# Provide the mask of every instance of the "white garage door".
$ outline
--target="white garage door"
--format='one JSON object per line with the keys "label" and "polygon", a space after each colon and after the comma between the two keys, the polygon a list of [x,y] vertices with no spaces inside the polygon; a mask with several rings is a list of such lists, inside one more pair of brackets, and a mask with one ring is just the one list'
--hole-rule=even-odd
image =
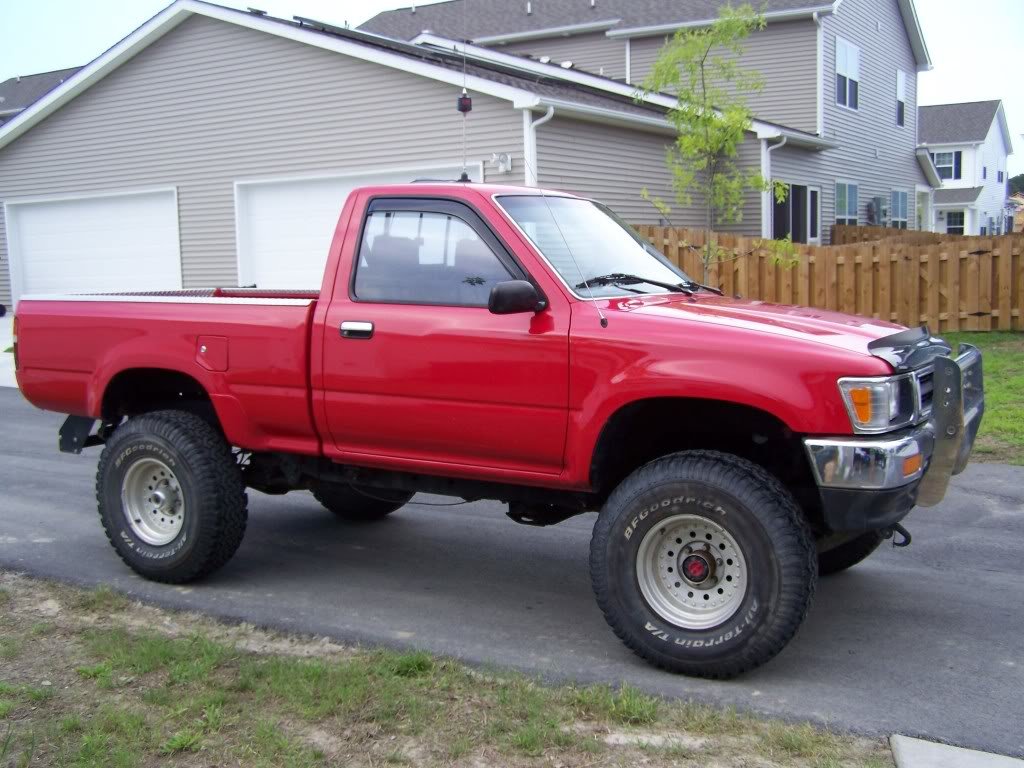
{"label": "white garage door", "polygon": [[[302,289],[320,289],[328,251],[342,207],[349,193],[357,187],[375,184],[407,183],[419,178],[457,179],[462,171],[461,166],[412,170],[402,169],[370,174],[359,174],[294,180],[238,182],[236,188],[236,207],[240,285],[256,285],[261,288]],[[469,176],[480,182],[481,165],[470,166]]]}
{"label": "white garage door", "polygon": [[14,297],[34,294],[181,289],[181,275],[176,194],[174,189],[133,194],[122,194],[42,201],[9,201],[5,207]]}

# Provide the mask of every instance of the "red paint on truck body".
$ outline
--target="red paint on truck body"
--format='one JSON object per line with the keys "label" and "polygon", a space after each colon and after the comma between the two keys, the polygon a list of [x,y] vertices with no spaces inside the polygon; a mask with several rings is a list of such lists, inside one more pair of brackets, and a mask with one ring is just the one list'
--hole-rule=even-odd
{"label": "red paint on truck body", "polygon": [[[833,313],[716,296],[671,294],[584,301],[574,296],[493,201],[498,194],[537,194],[537,190],[481,185],[416,185],[363,188],[351,194],[339,219],[318,298],[281,305],[244,303],[269,298],[295,298],[289,293],[224,291],[235,303],[198,303],[167,298],[156,304],[113,296],[108,300],[25,300],[18,304],[19,362],[17,377],[25,398],[44,409],[99,418],[107,386],[122,372],[140,368],[176,371],[194,378],[209,395],[230,442],[249,450],[322,455],[347,464],[567,489],[588,489],[591,457],[604,425],[622,407],[648,398],[689,397],[740,403],[770,413],[798,434],[851,434],[850,423],[837,394],[838,377],[889,374],[889,365],[867,353],[867,342],[900,329],[889,323]],[[486,308],[377,303],[352,300],[349,287],[364,211],[374,197],[449,198],[472,206],[547,297],[548,306],[537,314],[491,315]],[[339,330],[342,321],[371,321],[376,329],[371,340],[342,339]],[[199,337],[216,337],[221,364],[203,364],[197,353]],[[598,308],[610,322],[601,328]]]}

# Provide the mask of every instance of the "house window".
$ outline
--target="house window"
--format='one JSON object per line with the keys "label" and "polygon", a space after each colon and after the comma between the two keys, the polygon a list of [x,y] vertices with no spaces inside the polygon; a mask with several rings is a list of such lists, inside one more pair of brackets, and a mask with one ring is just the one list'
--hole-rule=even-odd
{"label": "house window", "polygon": [[859,101],[860,57],[860,48],[838,37],[836,41],[836,103],[854,110],[858,109]]}
{"label": "house window", "polygon": [[983,166],[983,180],[986,179],[987,179],[987,166]]}
{"label": "house window", "polygon": [[963,211],[951,211],[946,213],[946,233],[951,234],[964,235],[964,227],[965,215]]}
{"label": "house window", "polygon": [[898,70],[896,74],[896,122],[898,126],[904,126],[906,115],[906,73],[902,71]]}
{"label": "house window", "polygon": [[933,153],[931,156],[938,172],[940,178],[946,180],[952,179],[957,180],[961,179],[962,167],[962,151],[956,151],[954,152],[941,152]]}
{"label": "house window", "polygon": [[1004,179],[1004,172],[1002,171],[998,171],[997,174],[997,180],[999,183],[1003,183]]}
{"label": "house window", "polygon": [[836,183],[835,224],[858,225],[858,188],[857,184]]}
{"label": "house window", "polygon": [[908,229],[908,191],[891,191],[890,212],[890,226],[899,229]]}

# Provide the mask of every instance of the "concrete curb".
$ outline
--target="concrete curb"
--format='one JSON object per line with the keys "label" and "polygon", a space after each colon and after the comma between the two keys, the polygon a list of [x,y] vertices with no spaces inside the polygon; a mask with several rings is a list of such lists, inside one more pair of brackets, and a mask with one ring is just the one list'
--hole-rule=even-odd
{"label": "concrete curb", "polygon": [[889,740],[897,768],[1024,768],[1024,760],[961,748],[894,734]]}

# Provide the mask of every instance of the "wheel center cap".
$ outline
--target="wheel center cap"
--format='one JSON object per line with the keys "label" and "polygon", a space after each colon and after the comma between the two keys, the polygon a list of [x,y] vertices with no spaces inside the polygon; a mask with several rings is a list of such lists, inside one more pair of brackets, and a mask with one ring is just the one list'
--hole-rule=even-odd
{"label": "wheel center cap", "polygon": [[707,560],[701,555],[692,554],[685,558],[682,564],[682,570],[685,577],[692,583],[697,584],[704,582],[710,574],[711,569]]}

